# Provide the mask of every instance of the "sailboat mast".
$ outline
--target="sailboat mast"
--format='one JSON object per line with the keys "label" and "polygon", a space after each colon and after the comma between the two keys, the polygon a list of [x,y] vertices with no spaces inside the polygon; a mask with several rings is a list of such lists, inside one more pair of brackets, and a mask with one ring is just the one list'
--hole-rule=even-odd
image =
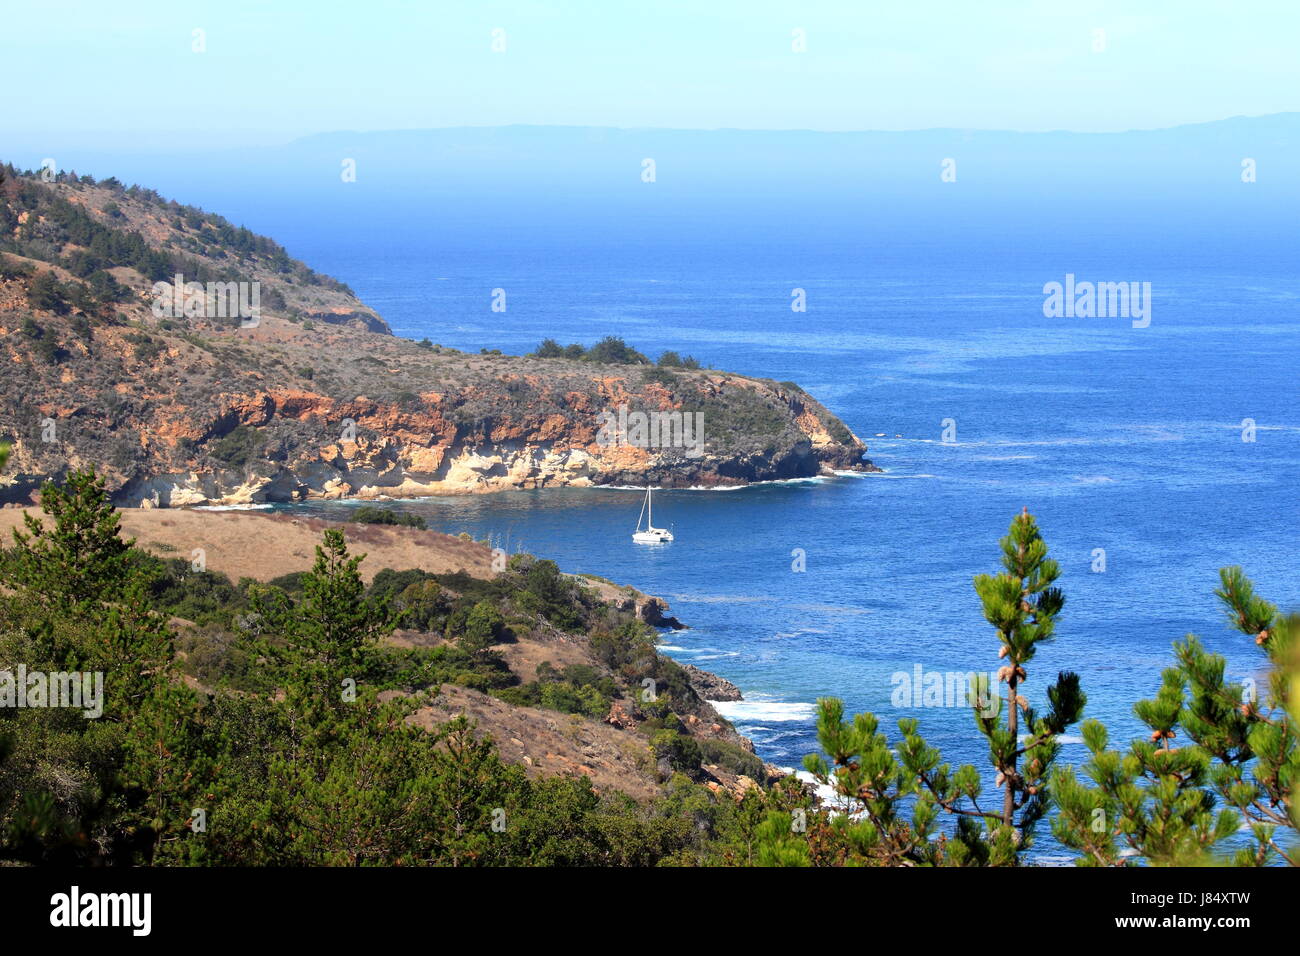
{"label": "sailboat mast", "polygon": [[647,486],[647,528],[653,528],[652,503],[651,487]]}

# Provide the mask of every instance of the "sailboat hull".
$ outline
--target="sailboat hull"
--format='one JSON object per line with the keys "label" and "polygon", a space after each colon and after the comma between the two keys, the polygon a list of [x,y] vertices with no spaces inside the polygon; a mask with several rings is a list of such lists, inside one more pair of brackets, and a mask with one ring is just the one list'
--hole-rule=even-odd
{"label": "sailboat hull", "polygon": [[[652,527],[653,518],[652,489],[647,485],[645,501],[642,506],[642,512],[638,519],[637,527],[632,536],[634,543],[655,544],[670,542],[674,540],[672,533],[666,529]],[[646,518],[645,529],[641,528],[641,516]]]}

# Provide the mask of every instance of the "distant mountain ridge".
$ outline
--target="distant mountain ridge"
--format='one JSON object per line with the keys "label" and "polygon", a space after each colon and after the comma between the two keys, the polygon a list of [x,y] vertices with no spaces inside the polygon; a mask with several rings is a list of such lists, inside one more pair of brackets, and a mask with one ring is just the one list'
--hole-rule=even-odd
{"label": "distant mountain ridge", "polygon": [[[535,194],[546,188],[572,194],[645,195],[641,162],[654,159],[656,191],[673,195],[734,195],[773,185],[803,196],[843,190],[849,195],[924,191],[960,184],[967,193],[1086,188],[1105,182],[1131,193],[1137,185],[1169,195],[1183,190],[1240,187],[1241,159],[1254,159],[1262,171],[1256,184],[1291,196],[1300,192],[1300,113],[1282,113],[1155,129],[1118,132],[1030,132],[954,129],[844,132],[801,130],[698,130],[528,126],[322,133],[296,140],[270,154],[271,167],[322,168],[332,156],[353,158],[373,190],[395,179],[416,192],[462,189],[491,180],[496,188]],[[942,181],[940,163],[946,159],[956,160],[956,182]]]}
{"label": "distant mountain ridge", "polygon": [[[356,178],[347,188],[361,193],[456,198],[507,196],[539,198],[549,194],[636,202],[675,196],[725,198],[778,188],[788,195],[844,197],[936,196],[934,190],[959,185],[967,197],[1085,191],[1102,183],[1117,190],[1117,197],[1181,196],[1239,187],[1241,159],[1254,159],[1259,165],[1258,191],[1291,197],[1300,195],[1300,113],[1288,112],[1124,132],[1022,131],[945,128],[898,131],[852,131],[632,128],[553,126],[456,127],[377,131],[327,131],[299,138],[277,147],[145,155],[80,146],[60,151],[60,165],[102,172],[127,170],[152,182],[201,181],[221,189],[294,195],[338,190],[343,160],[355,161]],[[958,161],[956,183],[941,182],[939,163],[946,158]],[[642,161],[656,160],[655,190],[642,180]]]}

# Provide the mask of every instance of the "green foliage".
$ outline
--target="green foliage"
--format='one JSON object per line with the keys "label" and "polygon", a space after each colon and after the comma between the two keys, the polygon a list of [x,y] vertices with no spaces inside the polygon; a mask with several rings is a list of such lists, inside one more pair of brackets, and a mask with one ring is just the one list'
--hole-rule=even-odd
{"label": "green foliage", "polygon": [[631,620],[612,626],[604,622],[599,623],[590,633],[590,647],[597,659],[631,687],[653,687],[658,703],[657,707],[644,700],[638,700],[638,706],[652,713],[657,709],[666,711],[674,707],[683,712],[691,712],[699,701],[683,669],[673,661],[656,653],[652,628],[639,621]]}
{"label": "green foliage", "polygon": [[505,636],[505,621],[499,610],[492,604],[486,601],[478,601],[465,615],[458,629],[459,644],[465,649],[472,652],[485,650]]}
{"label": "green foliage", "polygon": [[133,345],[133,355],[138,361],[153,364],[163,352],[165,347],[163,342],[144,333],[132,333],[126,336],[126,340]]}
{"label": "green foliage", "polygon": [[51,271],[42,271],[28,284],[27,295],[28,304],[34,309],[62,314],[68,312],[68,304],[63,287]]}
{"label": "green foliage", "polygon": [[[83,203],[73,202],[45,184],[31,170],[21,174],[9,166],[11,183],[0,196],[0,239],[11,251],[39,260],[62,265],[82,278],[117,267],[130,267],[150,281],[170,280],[177,272],[196,282],[239,280],[233,269],[213,269],[206,262],[151,247],[138,231],[131,229],[121,205],[112,199],[102,207],[107,221],[102,223]],[[187,247],[214,252],[221,259],[259,258],[267,270],[291,277],[295,283],[352,292],[345,284],[321,275],[291,259],[280,245],[245,228],[236,227],[220,216],[164,200],[156,191],[137,186],[121,189],[121,184],[111,177],[98,185],[151,206],[151,213],[171,219],[176,228],[189,232]],[[93,179],[61,171],[55,178],[58,183],[93,184]],[[266,287],[263,292],[266,308],[279,309],[277,289]],[[93,295],[103,303],[111,300],[92,284]],[[22,212],[29,214],[22,229],[16,228]]]}
{"label": "green foliage", "polygon": [[645,356],[626,345],[622,338],[610,335],[602,339],[588,350],[585,356],[586,361],[602,364],[649,364],[649,360]]}
{"label": "green foliage", "polygon": [[132,542],[120,538],[120,518],[105,493],[103,480],[90,471],[72,471],[62,485],[48,483],[42,488],[41,507],[49,522],[28,513],[24,514],[25,531],[13,531],[15,548],[8,558],[7,571],[12,584],[29,592],[34,600],[45,606],[66,608],[76,613],[84,613],[142,581],[143,574],[130,555]]}
{"label": "green foliage", "polygon": [[665,759],[673,770],[690,774],[698,772],[703,756],[699,745],[694,737],[669,729],[661,729],[652,735],[651,746],[657,758]]}
{"label": "green foliage", "polygon": [[678,384],[677,377],[672,373],[667,371],[661,367],[648,367],[643,374],[643,382],[658,384],[670,389]]}
{"label": "green foliage", "polygon": [[666,350],[660,356],[657,363],[660,368],[673,368],[696,369],[700,369],[700,363],[693,357],[689,355],[682,357],[676,351],[670,350]]}
{"label": "green foliage", "polygon": [[244,468],[259,456],[265,440],[257,429],[244,425],[238,425],[213,445],[210,451],[211,456],[220,463],[231,468]]}
{"label": "green foliage", "polygon": [[[834,698],[819,701],[818,737],[826,756],[808,755],[804,765],[820,782],[833,786],[842,799],[861,813],[841,826],[862,859],[893,865],[1014,865],[1032,841],[1034,828],[1049,806],[1048,776],[1059,751],[1058,735],[1080,719],[1085,701],[1077,675],[1063,671],[1047,690],[1051,711],[1039,717],[1019,690],[1039,644],[1050,640],[1065,597],[1053,585],[1060,572],[1028,511],[1014,518],[1008,535],[1001,540],[1003,572],[995,576],[979,575],[973,581],[987,621],[995,627],[1004,663],[998,680],[1007,685],[1005,707],[994,707],[996,699],[976,686],[969,691],[977,729],[987,740],[997,788],[1003,790],[1002,812],[986,809],[980,802],[982,784],[976,767],[967,764],[954,771],[920,735],[916,719],[899,719],[900,740],[893,744],[879,730],[876,716],[862,713],[851,722],[843,720],[842,703]],[[955,817],[957,825],[942,849],[930,839],[939,811]],[[911,821],[902,819],[902,809],[911,806]]]}
{"label": "green foliage", "polygon": [[529,356],[538,358],[560,358],[579,359],[601,364],[618,365],[650,365],[650,361],[646,356],[627,345],[622,338],[611,335],[605,337],[589,349],[576,343],[563,347],[553,338],[545,338]]}
{"label": "green foliage", "polygon": [[233,623],[234,617],[249,607],[246,592],[232,584],[226,575],[206,570],[196,570],[189,561],[177,558],[162,560],[138,554],[134,558],[146,564],[146,574],[150,580],[149,589],[150,597],[155,607],[177,617],[200,624],[217,623],[230,627]]}
{"label": "green foliage", "polygon": [[350,556],[342,531],[327,528],[317,549],[314,567],[302,579],[302,596],[296,599],[278,591],[258,591],[253,594],[253,606],[279,640],[265,645],[265,655],[283,666],[286,675],[285,692],[290,703],[323,723],[329,718],[339,718],[349,704],[348,691],[369,678],[377,641],[394,629],[397,619],[383,599],[370,600],[357,568],[364,556]]}
{"label": "green foliage", "polygon": [[372,599],[383,598],[388,600],[393,609],[401,615],[400,626],[425,631],[441,631],[451,610],[452,604],[450,598],[432,574],[415,569],[399,572],[384,568],[376,574],[368,593]]}
{"label": "green foliage", "polygon": [[361,506],[351,513],[350,520],[359,523],[411,527],[423,530],[427,528],[426,519],[417,515],[369,506]]}
{"label": "green foliage", "polygon": [[841,444],[850,445],[854,443],[854,437],[852,433],[844,423],[839,418],[831,417],[825,424],[828,433],[833,440]]}
{"label": "green foliage", "polygon": [[172,679],[173,650],[165,620],[148,606],[144,565],[132,558],[130,543],[121,539],[117,519],[100,480],[89,472],[72,472],[63,486],[47,485],[42,491],[43,522],[30,515],[0,567],[0,628],[4,635],[0,655],[7,669],[20,664],[35,672],[97,674],[102,681],[101,714],[97,716],[66,708],[0,708],[0,857],[32,863],[86,861],[129,863],[156,858],[181,838],[207,766],[195,723],[195,695]]}
{"label": "green foliage", "polygon": [[559,673],[546,661],[537,668],[537,680],[525,685],[507,688],[494,692],[496,696],[514,705],[540,707],[557,711],[595,717],[605,717],[618,690],[613,680],[586,665],[570,665]]}
{"label": "green foliage", "polygon": [[769,810],[755,831],[756,856],[752,865],[763,867],[807,867],[812,865],[808,840],[792,830],[790,816],[778,810]]}
{"label": "green foliage", "polygon": [[[1275,606],[1258,596],[1240,567],[1222,568],[1217,594],[1234,629],[1253,638],[1269,665],[1267,691],[1225,682],[1226,659],[1207,652],[1192,634],[1174,644],[1175,666],[1166,669],[1156,698],[1137,702],[1133,710],[1150,730],[1150,738],[1131,741],[1127,755],[1107,748],[1107,730],[1093,720],[1083,726],[1091,759],[1081,768],[1092,787],[1082,782],[1071,767],[1054,776],[1061,811],[1053,825],[1058,839],[1081,852],[1080,865],[1121,866],[1132,862],[1121,850],[1153,865],[1200,865],[1223,862],[1216,847],[1246,824],[1255,845],[1237,852],[1232,861],[1238,865],[1265,865],[1280,859],[1292,865],[1298,864],[1296,832],[1300,826],[1293,794],[1300,770],[1296,741],[1297,674],[1296,636],[1300,631],[1300,615],[1281,615]],[[1188,743],[1175,745],[1181,731]]]}
{"label": "green foliage", "polygon": [[765,775],[763,761],[754,754],[733,743],[726,741],[709,738],[703,738],[698,741],[701,754],[702,763],[716,765],[734,774],[747,776],[754,780],[761,780]]}
{"label": "green foliage", "polygon": [[542,617],[561,629],[573,630],[582,626],[586,617],[584,596],[581,587],[576,581],[561,574],[557,565],[552,561],[516,555],[510,566],[510,571],[515,575],[519,590],[515,598],[516,605],[524,613]]}
{"label": "green foliage", "polygon": [[783,404],[776,403],[754,389],[741,387],[724,390],[710,409],[709,427],[711,434],[733,441],[742,443],[759,441],[767,448],[774,447],[774,442],[779,439],[789,426],[788,411]]}
{"label": "green foliage", "polygon": [[385,646],[378,648],[369,668],[370,679],[378,690],[396,690],[409,693],[425,690],[435,690],[444,683],[466,687],[486,693],[512,686],[518,680],[497,654],[472,653],[454,645],[440,645],[435,647],[400,648]]}

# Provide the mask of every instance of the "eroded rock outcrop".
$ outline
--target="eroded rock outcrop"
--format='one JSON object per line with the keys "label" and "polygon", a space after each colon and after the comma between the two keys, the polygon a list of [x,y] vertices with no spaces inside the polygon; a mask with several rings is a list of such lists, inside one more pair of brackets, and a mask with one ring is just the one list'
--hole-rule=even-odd
{"label": "eroded rock outcrop", "polygon": [[734,684],[710,672],[702,670],[690,664],[686,664],[681,666],[686,673],[693,690],[704,700],[713,701],[739,701],[743,699],[741,692]]}

